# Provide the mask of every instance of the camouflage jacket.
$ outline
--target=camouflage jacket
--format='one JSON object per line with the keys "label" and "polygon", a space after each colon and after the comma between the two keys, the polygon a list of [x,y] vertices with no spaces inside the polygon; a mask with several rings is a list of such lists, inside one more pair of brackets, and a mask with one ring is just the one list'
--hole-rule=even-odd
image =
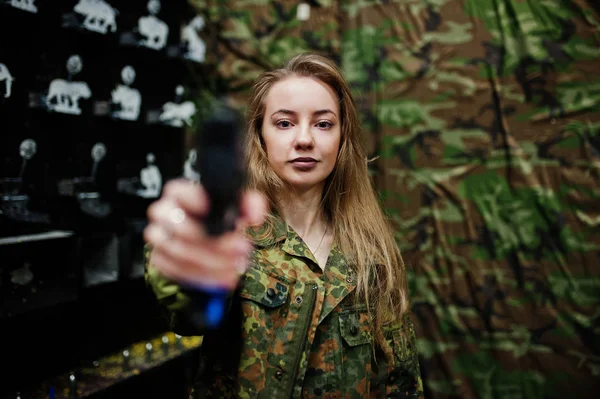
{"label": "camouflage jacket", "polygon": [[[334,244],[323,273],[307,246],[292,228],[281,222],[272,237],[262,240],[254,239],[255,247],[250,267],[241,279],[228,319],[222,327],[215,331],[194,331],[186,321],[186,307],[191,303],[179,287],[163,278],[151,266],[147,268],[146,281],[166,310],[173,330],[183,335],[204,335],[198,382],[193,397],[239,398],[389,398],[422,398],[422,388],[413,326],[409,314],[402,319],[406,326],[396,325],[388,328],[384,334],[393,351],[393,361],[388,361],[381,350],[374,350],[366,306],[356,305],[352,293],[356,287],[355,278],[338,248]],[[402,327],[407,327],[408,334],[401,334]]]}

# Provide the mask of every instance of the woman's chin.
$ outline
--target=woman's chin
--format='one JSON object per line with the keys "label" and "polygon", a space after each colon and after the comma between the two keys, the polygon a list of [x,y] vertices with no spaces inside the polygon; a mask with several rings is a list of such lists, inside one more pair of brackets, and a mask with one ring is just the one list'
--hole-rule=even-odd
{"label": "woman's chin", "polygon": [[306,178],[299,179],[301,178],[284,179],[285,183],[291,189],[295,191],[299,191],[304,192],[314,189],[319,188],[323,188],[325,180],[323,179],[316,179],[314,178],[310,179]]}

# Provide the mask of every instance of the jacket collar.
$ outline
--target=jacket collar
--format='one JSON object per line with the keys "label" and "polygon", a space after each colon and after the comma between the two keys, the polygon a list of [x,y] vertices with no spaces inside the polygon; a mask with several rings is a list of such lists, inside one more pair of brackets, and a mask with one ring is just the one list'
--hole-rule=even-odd
{"label": "jacket collar", "polygon": [[[270,217],[270,220],[258,226],[251,227],[246,231],[248,237],[256,247],[269,247],[287,238],[290,230],[284,220],[278,216]],[[268,228],[270,223],[273,228],[273,233],[269,235],[265,236],[264,235]]]}
{"label": "jacket collar", "polygon": [[[299,235],[279,216],[273,216],[271,219],[259,226],[248,229],[247,233],[250,239],[256,247],[266,248],[282,242],[281,249],[290,255],[304,257],[311,260],[316,266],[317,262],[309,248]],[[266,236],[264,234],[268,228],[269,223],[273,226],[273,234]],[[333,252],[337,250],[335,243],[332,247]]]}

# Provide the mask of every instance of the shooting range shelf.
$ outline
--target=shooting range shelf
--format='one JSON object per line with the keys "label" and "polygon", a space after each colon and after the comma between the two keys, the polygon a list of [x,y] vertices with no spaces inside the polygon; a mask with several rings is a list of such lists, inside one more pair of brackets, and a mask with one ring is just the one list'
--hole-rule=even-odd
{"label": "shooting range shelf", "polygon": [[[40,384],[29,393],[20,392],[27,398],[36,399],[67,399],[92,397],[116,385],[161,367],[173,361],[196,351],[201,346],[202,338],[198,336],[182,337],[171,332],[167,332],[148,340],[137,342],[125,348],[121,351],[110,354],[92,362],[88,365],[75,370],[58,375]],[[75,376],[75,383],[71,382],[71,376]],[[49,392],[53,392],[53,397]]]}

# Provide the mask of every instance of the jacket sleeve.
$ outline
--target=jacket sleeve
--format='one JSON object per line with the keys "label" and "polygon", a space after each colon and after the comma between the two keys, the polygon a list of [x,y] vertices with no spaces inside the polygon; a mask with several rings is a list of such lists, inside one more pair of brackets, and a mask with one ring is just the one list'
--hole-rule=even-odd
{"label": "jacket sleeve", "polygon": [[144,247],[145,267],[145,281],[146,285],[156,298],[160,309],[167,321],[171,331],[183,336],[202,335],[203,332],[189,322],[187,315],[191,302],[189,296],[185,294],[179,285],[165,277],[149,263],[151,248],[148,244]]}
{"label": "jacket sleeve", "polygon": [[413,399],[424,399],[423,387],[420,369],[416,338],[414,327],[411,317],[411,312],[407,312],[402,319],[401,325],[392,332],[392,337],[391,344],[395,359],[395,366],[389,377],[388,395],[392,397],[405,397]]}

